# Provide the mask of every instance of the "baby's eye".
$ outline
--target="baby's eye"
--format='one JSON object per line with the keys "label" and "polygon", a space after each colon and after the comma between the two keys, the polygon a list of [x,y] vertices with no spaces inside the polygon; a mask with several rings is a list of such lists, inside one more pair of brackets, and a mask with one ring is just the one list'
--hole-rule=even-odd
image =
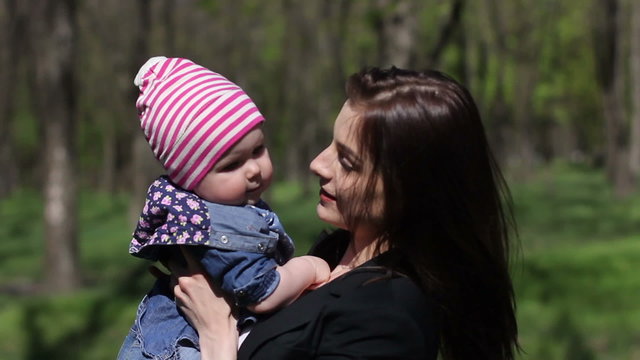
{"label": "baby's eye", "polygon": [[237,161],[236,161],[226,165],[219,170],[222,172],[227,172],[232,171],[240,167],[242,163],[243,162]]}
{"label": "baby's eye", "polygon": [[252,153],[253,156],[259,156],[263,154],[266,148],[266,146],[262,145],[255,147]]}

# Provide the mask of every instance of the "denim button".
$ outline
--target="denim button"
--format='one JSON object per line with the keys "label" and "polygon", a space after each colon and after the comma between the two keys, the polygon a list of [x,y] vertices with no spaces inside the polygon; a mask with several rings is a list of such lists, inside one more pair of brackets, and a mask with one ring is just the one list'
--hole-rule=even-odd
{"label": "denim button", "polygon": [[246,295],[246,294],[245,290],[238,290],[236,294],[238,297],[242,297]]}
{"label": "denim button", "polygon": [[264,243],[259,243],[257,246],[258,250],[263,251],[265,250],[265,246]]}
{"label": "denim button", "polygon": [[220,242],[222,242],[224,244],[228,243],[229,241],[228,237],[224,235],[223,234],[220,238]]}

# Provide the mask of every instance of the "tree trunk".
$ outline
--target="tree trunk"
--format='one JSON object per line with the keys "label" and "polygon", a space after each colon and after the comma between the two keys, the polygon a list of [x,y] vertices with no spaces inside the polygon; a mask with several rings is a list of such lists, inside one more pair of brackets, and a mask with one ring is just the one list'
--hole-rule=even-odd
{"label": "tree trunk", "polygon": [[640,175],[640,1],[631,1],[631,8],[630,53],[630,79],[631,103],[632,107],[631,112],[630,156],[629,156],[630,168],[636,181]]}
{"label": "tree trunk", "polygon": [[548,129],[549,138],[548,151],[546,159],[548,161],[555,159],[553,158],[567,159],[572,162],[582,162],[585,160],[583,154],[579,151],[578,140],[578,134],[572,122],[560,122],[556,121],[551,124],[549,131]]}
{"label": "tree trunk", "polygon": [[316,35],[315,31],[318,27],[318,15],[320,11],[317,6],[302,5],[294,1],[284,1],[283,6],[285,13],[285,27],[287,32],[296,35],[284,39],[285,43],[283,46],[287,55],[284,61],[284,78],[283,87],[277,91],[285,92],[285,117],[283,125],[285,130],[284,142],[285,154],[285,179],[292,181],[300,181],[307,178],[310,153],[310,147],[317,128],[318,118],[315,110],[318,102],[314,89],[317,85],[315,78],[320,70],[321,58],[318,49],[319,44],[315,41],[308,41]]}
{"label": "tree trunk", "polygon": [[[495,87],[495,94],[492,99],[486,98],[481,103],[487,103],[485,120],[491,128],[488,137],[495,155],[499,163],[507,166],[511,156],[510,145],[508,139],[512,139],[513,125],[510,120],[512,118],[507,100],[505,85],[506,78],[503,70],[496,71],[494,75],[489,69],[489,63],[493,60],[497,69],[501,69],[507,65],[506,36],[507,32],[503,13],[504,9],[497,4],[495,0],[484,0],[483,4],[487,11],[486,15],[487,21],[491,26],[492,37],[484,43],[480,50],[481,72],[483,76],[477,86],[485,86],[477,94],[482,97],[491,92],[488,86],[493,83]],[[494,76],[490,80],[488,76]]]}
{"label": "tree trunk", "polygon": [[[132,135],[130,173],[132,181],[132,194],[131,201],[129,205],[129,216],[132,223],[136,222],[140,214],[141,207],[144,202],[144,196],[147,189],[154,177],[158,175],[154,173],[158,168],[158,162],[153,156],[148,144],[145,139],[139,127],[137,119],[129,120],[130,135]],[[138,15],[137,29],[135,29],[136,38],[134,42],[133,61],[132,65],[131,78],[135,75],[140,67],[149,58],[149,39],[151,35],[150,0],[136,0]],[[131,114],[135,114],[133,107],[138,91],[132,84],[126,103],[130,103],[132,108]]]}
{"label": "tree trunk", "polygon": [[34,2],[32,15],[34,30],[32,40],[37,53],[31,55],[35,57],[36,76],[34,96],[36,101],[36,112],[44,128],[44,150],[43,159],[45,163],[44,195],[45,277],[49,290],[53,292],[69,291],[78,287],[80,283],[77,238],[76,179],[74,141],[75,126],[76,120],[74,70],[75,66],[76,28],[75,17],[76,3],[72,0],[43,0]]}
{"label": "tree trunk", "polygon": [[168,56],[179,56],[175,53],[176,51],[176,22],[175,15],[176,7],[175,0],[164,0],[162,3],[162,13],[161,18],[163,19],[164,39],[165,54]]}
{"label": "tree trunk", "polygon": [[535,165],[536,155],[534,144],[534,128],[532,124],[532,118],[533,108],[531,100],[535,86],[536,78],[536,71],[531,59],[517,59],[516,72],[517,81],[515,85],[515,89],[513,109],[514,127],[514,136],[512,140],[516,140],[509,147],[515,150],[516,161],[513,165],[516,176],[522,179],[528,179],[533,171]]}
{"label": "tree trunk", "polygon": [[11,135],[12,120],[15,113],[15,107],[17,88],[17,78],[18,66],[23,50],[25,28],[25,15],[24,6],[16,0],[6,0],[2,2],[3,12],[0,43],[5,44],[0,50],[0,168],[3,169],[3,174],[0,178],[0,199],[8,195],[18,184],[18,167]]}
{"label": "tree trunk", "polygon": [[409,67],[415,47],[417,20],[415,10],[415,4],[413,0],[378,0],[377,6],[379,7],[382,15],[379,32],[381,43],[380,42],[381,66],[395,66],[401,68],[405,68]]}
{"label": "tree trunk", "polygon": [[[97,143],[101,148],[94,148],[96,159],[102,160],[91,165],[90,183],[97,186],[98,190],[108,193],[113,193],[125,186],[129,189],[130,183],[122,184],[120,180],[128,177],[118,173],[122,166],[118,160],[118,144],[124,142],[117,138],[122,132],[123,124],[135,123],[135,111],[130,104],[134,101],[131,96],[132,88],[131,59],[131,53],[123,50],[128,48],[130,34],[134,33],[131,26],[139,20],[133,13],[131,4],[112,0],[90,0],[84,2],[82,13],[78,18],[79,48],[82,49],[81,66],[84,70],[79,84],[81,93],[80,100],[86,106],[80,106],[79,118],[101,135]],[[127,155],[121,157],[129,160],[130,149],[120,151]],[[118,27],[114,28],[113,21],[117,17]],[[125,100],[123,94],[129,95]]]}
{"label": "tree trunk", "polygon": [[117,146],[116,131],[114,122],[105,115],[98,114],[103,129],[102,140],[102,154],[101,175],[99,180],[99,186],[102,191],[112,194],[116,191],[116,178],[115,174],[117,173]]}
{"label": "tree trunk", "polygon": [[624,197],[633,190],[633,182],[629,165],[629,154],[626,133],[624,124],[625,114],[623,97],[624,75],[624,60],[621,39],[624,33],[622,17],[625,13],[620,10],[620,4],[618,0],[601,0],[600,4],[603,6],[602,17],[602,24],[598,29],[596,44],[600,43],[601,48],[596,48],[596,65],[599,70],[598,77],[602,88],[603,112],[605,123],[605,166],[608,179],[613,185],[615,194],[620,197]]}
{"label": "tree trunk", "polygon": [[430,51],[429,54],[429,66],[433,68],[438,68],[442,54],[447,46],[451,41],[456,30],[460,33],[464,32],[459,30],[461,23],[462,14],[464,9],[465,1],[463,0],[453,0],[452,2],[451,9],[448,20],[440,30],[438,40]]}

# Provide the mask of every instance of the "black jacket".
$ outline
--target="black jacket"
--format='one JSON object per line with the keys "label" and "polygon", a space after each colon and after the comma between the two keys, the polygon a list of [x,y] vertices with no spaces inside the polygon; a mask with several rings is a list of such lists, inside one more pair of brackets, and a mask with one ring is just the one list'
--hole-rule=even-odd
{"label": "black jacket", "polygon": [[239,350],[238,359],[265,359],[274,360],[297,359],[436,359],[438,347],[438,329],[434,302],[408,277],[391,273],[384,267],[385,253],[324,286],[303,296],[292,304],[258,323],[247,337]]}

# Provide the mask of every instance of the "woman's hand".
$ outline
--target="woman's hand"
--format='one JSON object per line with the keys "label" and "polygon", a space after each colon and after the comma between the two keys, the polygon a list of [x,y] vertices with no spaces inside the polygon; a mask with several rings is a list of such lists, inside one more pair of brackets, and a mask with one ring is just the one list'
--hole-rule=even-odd
{"label": "woman's hand", "polygon": [[177,283],[174,287],[174,291],[177,305],[198,332],[200,341],[201,359],[236,359],[237,355],[238,333],[236,325],[237,321],[232,308],[224,297],[221,291],[211,283],[198,262],[182,247],[181,248],[188,265],[188,274],[180,274],[180,270],[177,271]]}

